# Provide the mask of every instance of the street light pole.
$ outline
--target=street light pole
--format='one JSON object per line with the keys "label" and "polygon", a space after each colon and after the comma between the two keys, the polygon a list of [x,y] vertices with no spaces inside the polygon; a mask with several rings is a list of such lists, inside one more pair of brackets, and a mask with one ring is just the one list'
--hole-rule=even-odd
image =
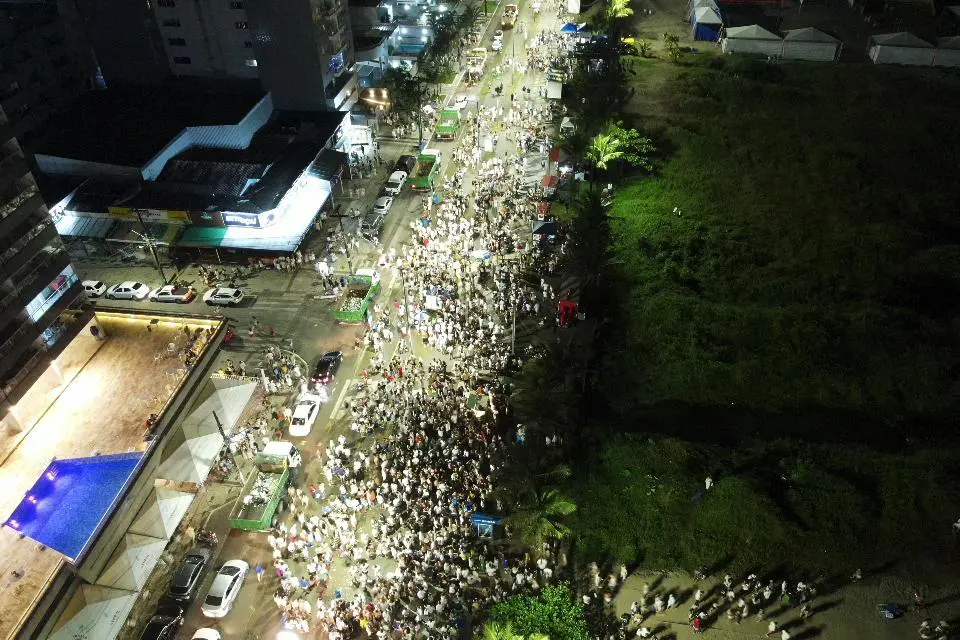
{"label": "street light pole", "polygon": [[155,261],[155,264],[161,276],[164,285],[167,285],[167,279],[164,273],[155,247],[153,243],[152,239],[140,213],[136,212],[137,218],[143,230],[143,237]]}
{"label": "street light pole", "polygon": [[348,270],[350,274],[353,274],[354,272],[352,265],[351,256],[349,250],[349,242],[346,236],[346,233],[344,228],[342,216],[338,218],[341,233],[343,238],[345,253],[347,260]]}
{"label": "street light pole", "polygon": [[217,412],[212,412],[213,417],[219,432],[223,438],[230,458],[233,464],[235,469],[239,469],[239,466],[231,448],[230,445],[229,439],[223,428],[220,420],[216,413]]}
{"label": "street light pole", "polygon": [[404,322],[407,327],[407,334],[410,353],[413,354],[412,323],[410,320],[410,310],[408,294],[408,290],[405,277],[407,269],[403,266],[400,270],[404,299],[404,309],[405,317]]}

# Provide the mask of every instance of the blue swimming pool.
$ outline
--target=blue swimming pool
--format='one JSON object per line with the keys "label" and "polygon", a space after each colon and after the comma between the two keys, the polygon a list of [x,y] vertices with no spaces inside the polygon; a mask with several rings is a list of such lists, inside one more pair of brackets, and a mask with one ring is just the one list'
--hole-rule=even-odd
{"label": "blue swimming pool", "polygon": [[409,54],[418,55],[422,52],[426,45],[424,44],[402,44],[397,47],[397,51],[403,53]]}
{"label": "blue swimming pool", "polygon": [[126,453],[83,458],[53,460],[5,523],[9,527],[75,560],[81,554],[140,462],[142,453]]}

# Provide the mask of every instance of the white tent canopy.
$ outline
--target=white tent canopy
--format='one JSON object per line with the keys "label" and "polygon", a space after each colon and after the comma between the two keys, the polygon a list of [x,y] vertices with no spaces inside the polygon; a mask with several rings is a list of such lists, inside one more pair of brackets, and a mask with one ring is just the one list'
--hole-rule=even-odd
{"label": "white tent canopy", "polygon": [[786,59],[820,61],[831,61],[836,59],[840,51],[841,41],[824,32],[812,27],[790,30],[786,31],[783,42],[782,57]]}
{"label": "white tent canopy", "polygon": [[940,67],[960,67],[960,36],[952,36],[954,37],[941,38],[938,43],[933,64]]}
{"label": "white tent canopy", "polygon": [[705,6],[695,8],[695,12],[694,21],[699,24],[718,25],[722,25],[723,22],[718,12],[713,8]]}
{"label": "white tent canopy", "polygon": [[929,66],[933,64],[935,50],[932,44],[908,32],[898,32],[898,33],[875,35],[869,39],[868,55],[874,64],[898,64],[920,66]]}
{"label": "white tent canopy", "polygon": [[712,9],[719,14],[720,10],[715,0],[694,0],[693,5],[694,10],[701,8],[708,8]]}
{"label": "white tent canopy", "polygon": [[170,539],[173,535],[195,496],[195,494],[177,491],[164,488],[155,488],[129,528],[128,532],[157,538]]}
{"label": "white tent canopy", "polygon": [[95,585],[84,584],[77,591],[58,620],[53,632],[48,636],[48,640],[110,640],[116,637],[122,628],[138,595],[134,592]]}
{"label": "white tent canopy", "polygon": [[157,472],[157,477],[166,480],[199,484],[205,481],[220,452],[224,442],[223,437],[218,433],[213,433],[188,440],[182,444],[168,457],[160,465]]}
{"label": "white tent canopy", "polygon": [[782,51],[782,40],[780,36],[758,25],[727,28],[725,35],[722,39],[721,44],[724,53],[745,53],[772,56],[779,56]]}
{"label": "white tent canopy", "polygon": [[182,427],[188,439],[208,435],[212,433],[219,433],[214,415],[218,418],[225,432],[230,434],[241,417],[255,390],[258,383],[249,381],[224,378],[211,378],[205,385],[200,397],[183,423]]}
{"label": "white tent canopy", "polygon": [[98,585],[133,591],[138,591],[142,589],[166,547],[167,540],[158,538],[128,533],[112,555],[106,567],[96,581]]}

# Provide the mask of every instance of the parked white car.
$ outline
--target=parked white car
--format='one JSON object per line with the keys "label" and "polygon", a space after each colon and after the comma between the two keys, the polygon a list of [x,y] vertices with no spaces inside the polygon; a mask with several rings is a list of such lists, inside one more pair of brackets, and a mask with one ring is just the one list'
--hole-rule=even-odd
{"label": "parked white car", "polygon": [[104,282],[87,280],[82,282],[83,289],[88,296],[94,298],[98,297],[104,294],[107,288]]}
{"label": "parked white car", "polygon": [[408,177],[406,172],[402,171],[394,171],[390,176],[384,187],[384,192],[391,195],[395,196],[399,194]]}
{"label": "parked white car", "polygon": [[207,596],[201,608],[203,615],[213,618],[221,618],[227,615],[231,609],[239,593],[249,569],[248,563],[241,560],[230,560],[221,567],[214,579]]}
{"label": "parked white car", "polygon": [[392,207],[394,200],[392,196],[382,196],[377,199],[372,210],[376,213],[386,215]]}
{"label": "parked white car", "polygon": [[498,30],[494,32],[491,47],[492,51],[501,51],[503,47],[503,30]]}
{"label": "parked white car", "polygon": [[150,301],[161,302],[188,303],[196,297],[196,291],[191,287],[172,285],[166,285],[151,292],[149,295]]}
{"label": "parked white car", "polygon": [[203,299],[207,305],[228,306],[234,306],[240,303],[244,299],[244,294],[242,290],[237,288],[223,287],[216,287],[209,290],[204,294]]}
{"label": "parked white car", "polygon": [[300,395],[295,404],[289,428],[289,432],[292,437],[306,437],[310,432],[318,416],[320,410],[325,399],[317,394],[305,393]]}
{"label": "parked white car", "polygon": [[143,300],[150,292],[150,288],[146,285],[142,283],[132,281],[128,281],[113,286],[106,290],[105,297],[109,299],[120,299]]}
{"label": "parked white car", "polygon": [[214,629],[208,628],[199,628],[194,634],[190,640],[222,640],[222,636],[220,632]]}

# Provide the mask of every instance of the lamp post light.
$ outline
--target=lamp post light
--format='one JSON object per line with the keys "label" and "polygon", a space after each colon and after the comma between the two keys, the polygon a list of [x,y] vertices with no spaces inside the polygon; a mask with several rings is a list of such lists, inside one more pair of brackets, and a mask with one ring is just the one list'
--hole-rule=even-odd
{"label": "lamp post light", "polygon": [[155,246],[147,228],[142,218],[141,214],[138,211],[136,214],[141,226],[143,230],[143,234],[133,231],[144,240],[148,247],[154,259],[155,265],[162,279],[164,285],[167,285],[167,279],[163,271]]}

